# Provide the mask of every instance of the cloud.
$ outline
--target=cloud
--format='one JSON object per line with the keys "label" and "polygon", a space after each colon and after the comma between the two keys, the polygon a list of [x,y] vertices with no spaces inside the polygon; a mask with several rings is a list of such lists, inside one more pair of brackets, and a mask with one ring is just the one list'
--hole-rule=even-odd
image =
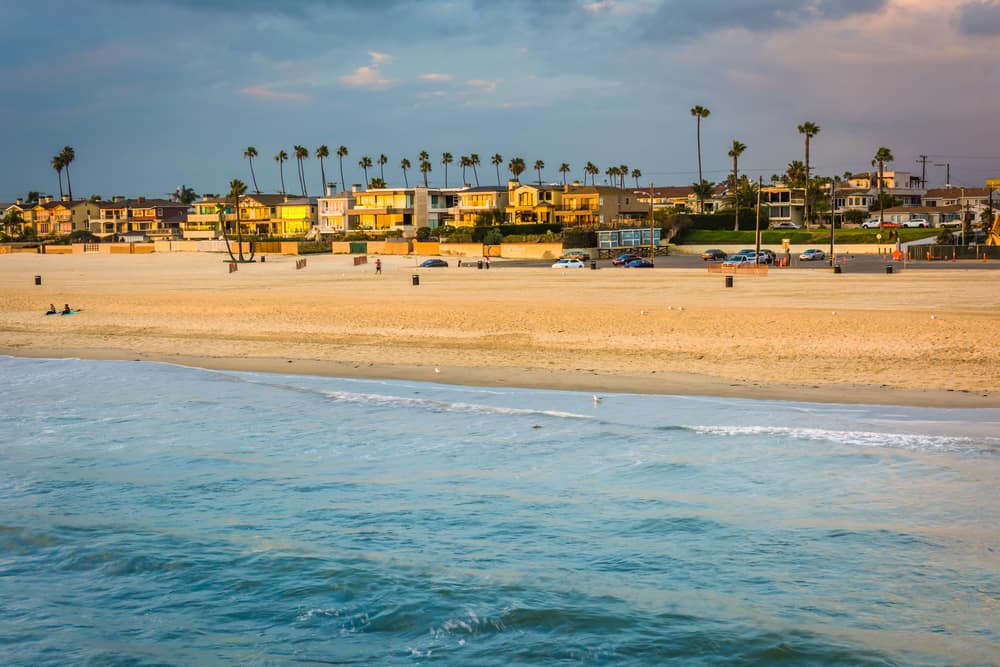
{"label": "cloud", "polygon": [[394,57],[388,54],[374,51],[369,51],[368,54],[372,59],[372,63],[375,65],[391,63]]}
{"label": "cloud", "polygon": [[887,7],[889,0],[755,0],[751,2],[720,3],[701,0],[666,0],[649,16],[643,17],[642,24],[645,37],[655,40],[690,40],[701,34],[736,28],[754,32],[774,32],[818,22],[843,19],[854,15],[879,13]]}
{"label": "cloud", "polygon": [[453,77],[451,75],[443,73],[426,73],[418,75],[421,80],[435,82],[444,82],[451,81]]}
{"label": "cloud", "polygon": [[310,100],[309,96],[303,93],[284,91],[278,91],[274,90],[268,85],[247,86],[239,90],[241,94],[261,100],[287,102],[305,102]]}
{"label": "cloud", "polygon": [[376,90],[381,90],[392,86],[394,82],[392,80],[381,78],[378,68],[374,66],[360,66],[350,74],[340,77],[339,81],[345,86],[353,88],[360,88]]}
{"label": "cloud", "polygon": [[996,0],[981,0],[977,2],[971,2],[960,7],[958,11],[958,24],[960,32],[970,36],[993,36],[1000,35],[1000,3]]}
{"label": "cloud", "polygon": [[466,81],[467,89],[468,94],[487,94],[495,92],[497,88],[497,81],[482,80],[478,79]]}

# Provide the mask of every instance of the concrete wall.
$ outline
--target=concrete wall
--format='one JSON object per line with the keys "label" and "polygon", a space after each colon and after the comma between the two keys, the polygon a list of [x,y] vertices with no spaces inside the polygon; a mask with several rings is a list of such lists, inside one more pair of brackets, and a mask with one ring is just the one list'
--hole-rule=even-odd
{"label": "concrete wall", "polygon": [[412,243],[413,249],[413,254],[420,255],[432,255],[437,256],[441,254],[440,251],[441,244],[438,242],[421,242],[415,241]]}
{"label": "concrete wall", "polygon": [[[673,245],[670,249],[671,253],[683,255],[699,255],[709,248],[717,248],[729,254],[735,253],[742,249],[755,247],[753,243],[736,245],[730,244],[717,244]],[[841,244],[835,243],[834,250],[836,254],[866,254],[875,255],[892,251],[895,247],[893,243],[880,244]],[[793,256],[797,256],[807,248],[816,248],[829,252],[829,242],[825,243],[798,244],[792,243],[789,248]],[[776,244],[761,244],[762,249],[769,249],[781,256],[785,252],[780,243]]]}
{"label": "concrete wall", "polygon": [[155,241],[154,244],[155,252],[197,252],[197,241],[165,241]]}
{"label": "concrete wall", "polygon": [[484,246],[478,243],[449,243],[445,244],[440,244],[439,253],[443,256],[468,257],[482,257]]}
{"label": "concrete wall", "polygon": [[270,254],[293,255],[299,255],[297,242],[268,241],[266,242],[256,242],[256,249],[259,254]]}
{"label": "concrete wall", "polygon": [[561,241],[556,243],[534,243],[512,244],[505,243],[500,246],[502,257],[512,259],[553,259],[561,257],[563,251],[563,247]]}

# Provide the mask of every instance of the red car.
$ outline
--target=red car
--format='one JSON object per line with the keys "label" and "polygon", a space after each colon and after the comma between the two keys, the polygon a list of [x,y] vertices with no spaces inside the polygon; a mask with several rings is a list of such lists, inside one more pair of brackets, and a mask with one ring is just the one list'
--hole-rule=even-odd
{"label": "red car", "polygon": [[643,259],[639,256],[631,253],[626,253],[628,254],[623,254],[617,257],[612,260],[612,264],[618,266],[623,266],[629,262],[638,259]]}

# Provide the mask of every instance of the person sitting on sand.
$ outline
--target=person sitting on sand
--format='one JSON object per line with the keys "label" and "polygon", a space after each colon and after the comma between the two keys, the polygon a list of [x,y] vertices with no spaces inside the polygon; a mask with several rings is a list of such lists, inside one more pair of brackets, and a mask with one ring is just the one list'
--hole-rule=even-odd
{"label": "person sitting on sand", "polygon": [[50,303],[49,310],[44,314],[49,315],[56,314],[59,312],[56,308],[53,303]]}
{"label": "person sitting on sand", "polygon": [[68,303],[64,304],[64,308],[61,312],[61,314],[66,315],[71,314],[71,309]]}

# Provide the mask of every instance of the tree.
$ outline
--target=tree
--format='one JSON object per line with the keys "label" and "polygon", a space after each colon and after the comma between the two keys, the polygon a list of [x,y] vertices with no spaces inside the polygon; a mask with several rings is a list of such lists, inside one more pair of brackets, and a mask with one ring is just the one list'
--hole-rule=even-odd
{"label": "tree", "polygon": [[7,234],[10,236],[14,236],[14,229],[20,227],[23,221],[22,215],[21,211],[11,208],[5,215],[3,219],[3,226]]}
{"label": "tree", "polygon": [[321,193],[325,195],[327,184],[325,173],[324,159],[328,158],[330,153],[328,147],[324,144],[318,147],[315,151],[315,155],[319,161],[321,168]]}
{"label": "tree", "polygon": [[798,132],[804,135],[805,139],[805,163],[804,167],[805,173],[805,191],[803,221],[807,226],[809,219],[810,197],[809,181],[810,179],[810,139],[820,132],[820,127],[814,122],[808,121],[797,126]]}
{"label": "tree", "polygon": [[428,182],[428,175],[432,170],[432,166],[429,159],[423,159],[420,164],[419,170],[423,174],[424,178],[425,188],[429,187]]}
{"label": "tree", "polygon": [[469,157],[470,165],[473,170],[477,189],[479,186],[477,169],[481,164],[480,158],[477,153],[472,153]]}
{"label": "tree", "polygon": [[408,181],[407,172],[411,167],[411,163],[407,158],[402,158],[400,164],[401,169],[403,172],[405,185],[408,189]]}
{"label": "tree", "polygon": [[63,195],[62,174],[62,171],[65,165],[61,154],[57,154],[51,158],[51,166],[57,173],[59,182],[60,200]]}
{"label": "tree", "polygon": [[560,164],[559,171],[563,176],[564,186],[567,184],[567,175],[571,170],[570,165],[564,162]]}
{"label": "tree", "polygon": [[380,154],[376,161],[380,169],[380,177],[383,183],[382,187],[386,187],[384,185],[385,180],[384,175],[384,167],[389,161],[388,157],[384,154]]}
{"label": "tree", "polygon": [[872,161],[872,166],[878,165],[878,183],[880,211],[880,232],[884,224],[884,210],[885,206],[884,193],[884,167],[885,163],[894,161],[894,157],[889,148],[883,146],[878,149]]}
{"label": "tree", "polygon": [[[733,160],[733,182],[734,188],[738,188],[739,183],[738,168],[738,159],[746,149],[746,145],[734,139],[728,154]],[[739,210],[738,193],[736,198],[734,231],[739,231]]]}
{"label": "tree", "polygon": [[803,163],[797,160],[794,160],[787,165],[785,176],[782,179],[787,187],[805,187],[805,169]]}
{"label": "tree", "polygon": [[181,203],[189,205],[194,202],[198,195],[193,189],[185,185],[181,185],[175,190],[174,197]]}
{"label": "tree", "polygon": [[503,158],[501,154],[497,153],[491,157],[491,163],[495,166],[496,170],[498,183],[498,187],[502,186],[500,178],[499,166],[503,163]]}
{"label": "tree", "polygon": [[[245,184],[240,179],[233,179],[230,183],[230,189],[227,196],[232,198],[234,203],[233,205],[236,217],[236,226],[239,261],[242,262],[247,261],[243,253],[242,240],[242,229],[240,217],[240,213],[239,198],[245,194],[247,189]],[[226,231],[226,226],[223,218],[222,230],[228,251],[232,260],[236,261],[231,249]],[[249,259],[253,260],[253,253]],[[224,210],[222,215],[224,216]]]}
{"label": "tree", "polygon": [[282,149],[277,155],[275,155],[274,159],[279,165],[279,170],[281,181],[281,193],[282,195],[286,194],[286,190],[283,175],[283,163],[289,159],[288,154]]}
{"label": "tree", "polygon": [[538,177],[538,181],[540,188],[542,184],[541,171],[545,166],[544,161],[539,159],[534,162],[533,169],[537,171]]}
{"label": "tree", "polygon": [[364,174],[364,182],[366,188],[370,187],[367,171],[373,166],[373,160],[368,156],[363,156],[359,162],[359,167],[363,168]]}
{"label": "tree", "polygon": [[302,196],[307,197],[307,192],[304,169],[304,160],[309,157],[309,153],[308,149],[300,145],[293,146],[293,148],[298,164],[298,173],[300,181]]}
{"label": "tree", "polygon": [[467,184],[466,171],[470,164],[470,159],[468,156],[462,155],[459,160],[459,164],[462,170],[462,180],[463,186]]}
{"label": "tree", "polygon": [[596,185],[594,179],[599,173],[599,168],[592,162],[588,161],[585,166],[584,171],[585,175],[584,182],[585,185],[586,181],[586,176],[590,174],[592,185]]}
{"label": "tree", "polygon": [[642,172],[636,168],[631,171],[631,177],[635,180],[636,188],[637,190],[639,187],[639,183],[638,179],[642,177]]}
{"label": "tree", "polygon": [[338,157],[340,166],[341,182],[342,190],[347,191],[348,189],[346,181],[344,180],[343,163],[343,158],[348,155],[348,150],[346,146],[340,145],[337,150],[336,153]]}
{"label": "tree", "polygon": [[370,182],[370,188],[386,188],[386,183],[384,179],[380,177],[373,177]]}
{"label": "tree", "polygon": [[243,154],[244,159],[248,159],[255,192],[259,195],[260,191],[257,185],[253,164],[253,159],[258,157],[258,150],[253,146],[248,146]]}
{"label": "tree", "polygon": [[508,164],[508,169],[512,175],[514,180],[519,181],[520,174],[524,172],[526,168],[525,161],[519,157],[513,157]]}
{"label": "tree", "polygon": [[627,165],[623,164],[619,165],[617,174],[619,179],[619,187],[623,189],[625,188],[625,180],[629,174],[629,169]]}
{"label": "tree", "polygon": [[452,154],[448,152],[443,152],[441,162],[444,166],[444,187],[447,188],[448,186],[448,165],[453,162],[453,158]]}
{"label": "tree", "polygon": [[702,210],[705,198],[709,197],[714,193],[715,184],[705,180],[703,180],[698,183],[692,183],[692,190],[700,204],[699,205]]}
{"label": "tree", "polygon": [[[698,183],[703,183],[704,181],[702,174],[702,164],[700,144],[700,128],[701,120],[708,117],[711,113],[709,109],[700,105],[696,105],[695,107],[691,108],[690,112],[692,116],[696,117],[697,154],[698,160]],[[699,198],[699,213],[703,213],[703,199]]]}
{"label": "tree", "polygon": [[73,199],[69,168],[71,163],[75,160],[75,151],[73,147],[66,145],[60,153],[67,178],[67,187],[69,198],[72,202]]}

